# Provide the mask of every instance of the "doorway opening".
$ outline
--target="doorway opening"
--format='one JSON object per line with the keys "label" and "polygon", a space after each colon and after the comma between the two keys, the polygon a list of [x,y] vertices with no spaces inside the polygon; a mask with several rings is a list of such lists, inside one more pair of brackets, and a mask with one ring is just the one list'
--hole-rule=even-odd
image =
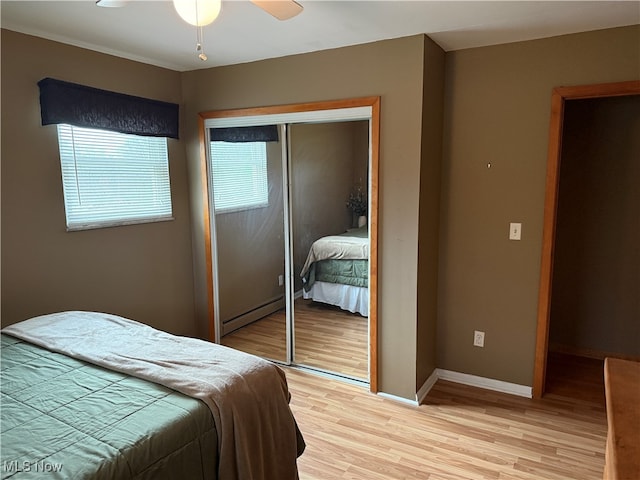
{"label": "doorway opening", "polygon": [[[563,152],[563,138],[565,114],[568,101],[617,97],[640,95],[640,81],[570,87],[561,87],[554,89],[552,97],[546,188],[544,214],[542,253],[538,311],[538,319],[534,373],[533,396],[539,399],[545,392],[547,373],[547,363],[550,357],[550,325],[552,309],[559,310],[557,291],[555,305],[552,301],[554,286],[554,266],[558,266],[558,275],[563,267],[555,264],[556,248],[562,247],[558,240],[559,228],[558,230],[561,159]],[[602,167],[603,171],[610,166],[603,162]]]}

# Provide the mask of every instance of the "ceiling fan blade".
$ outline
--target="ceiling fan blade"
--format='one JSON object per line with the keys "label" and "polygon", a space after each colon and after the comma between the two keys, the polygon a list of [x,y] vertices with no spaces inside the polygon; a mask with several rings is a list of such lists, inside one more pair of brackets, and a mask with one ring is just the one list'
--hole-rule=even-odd
{"label": "ceiling fan blade", "polygon": [[128,0],[96,0],[96,5],[102,7],[116,8],[123,7],[127,2],[128,4]]}
{"label": "ceiling fan blade", "polygon": [[303,9],[302,5],[293,0],[250,0],[256,5],[279,20],[287,20],[301,13]]}

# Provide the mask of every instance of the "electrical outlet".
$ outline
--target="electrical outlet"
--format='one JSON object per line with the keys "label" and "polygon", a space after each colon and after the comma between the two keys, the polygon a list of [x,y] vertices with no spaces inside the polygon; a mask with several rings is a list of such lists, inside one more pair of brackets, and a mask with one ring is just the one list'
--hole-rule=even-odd
{"label": "electrical outlet", "polygon": [[479,347],[484,347],[484,344],[485,332],[481,331],[474,331],[474,338],[473,345]]}
{"label": "electrical outlet", "polygon": [[284,279],[283,275],[279,275],[278,278],[278,284],[279,286],[283,286],[284,280]]}

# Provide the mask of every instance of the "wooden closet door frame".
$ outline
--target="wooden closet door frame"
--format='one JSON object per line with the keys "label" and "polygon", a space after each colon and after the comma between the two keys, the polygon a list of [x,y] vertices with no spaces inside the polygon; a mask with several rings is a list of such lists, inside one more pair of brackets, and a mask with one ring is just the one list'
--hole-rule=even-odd
{"label": "wooden closet door frame", "polygon": [[209,339],[215,342],[216,335],[215,326],[215,310],[213,264],[211,229],[211,217],[207,176],[207,161],[205,148],[205,120],[215,118],[243,117],[345,109],[359,107],[371,107],[370,132],[370,195],[369,202],[370,206],[369,219],[370,224],[369,279],[369,361],[369,390],[376,394],[378,390],[378,295],[378,215],[380,120],[380,96],[373,96],[340,100],[303,103],[263,107],[211,111],[199,113],[198,124],[199,128],[201,189],[203,202],[203,219],[205,251],[209,332]]}
{"label": "wooden closet door frame", "polygon": [[534,369],[533,398],[541,398],[544,393],[548,347],[548,341],[554,253],[560,167],[562,148],[562,139],[565,101],[570,100],[601,98],[619,96],[636,95],[640,94],[640,79],[634,81],[554,88],[552,93],[546,180],[541,263]]}

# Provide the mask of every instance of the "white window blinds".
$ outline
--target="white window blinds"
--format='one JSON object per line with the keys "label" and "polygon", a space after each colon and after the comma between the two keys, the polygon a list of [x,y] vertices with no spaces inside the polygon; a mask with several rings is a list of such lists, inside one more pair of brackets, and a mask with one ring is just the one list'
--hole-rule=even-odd
{"label": "white window blinds", "polygon": [[167,220],[172,218],[172,211],[166,138],[132,135],[60,124],[58,128],[58,134],[67,225],[67,230],[76,230],[134,223]]}
{"label": "white window blinds", "polygon": [[235,143],[216,141],[210,143],[211,173],[213,189],[214,205],[216,213],[228,212],[261,207],[268,205],[268,188],[266,142],[251,142]]}

